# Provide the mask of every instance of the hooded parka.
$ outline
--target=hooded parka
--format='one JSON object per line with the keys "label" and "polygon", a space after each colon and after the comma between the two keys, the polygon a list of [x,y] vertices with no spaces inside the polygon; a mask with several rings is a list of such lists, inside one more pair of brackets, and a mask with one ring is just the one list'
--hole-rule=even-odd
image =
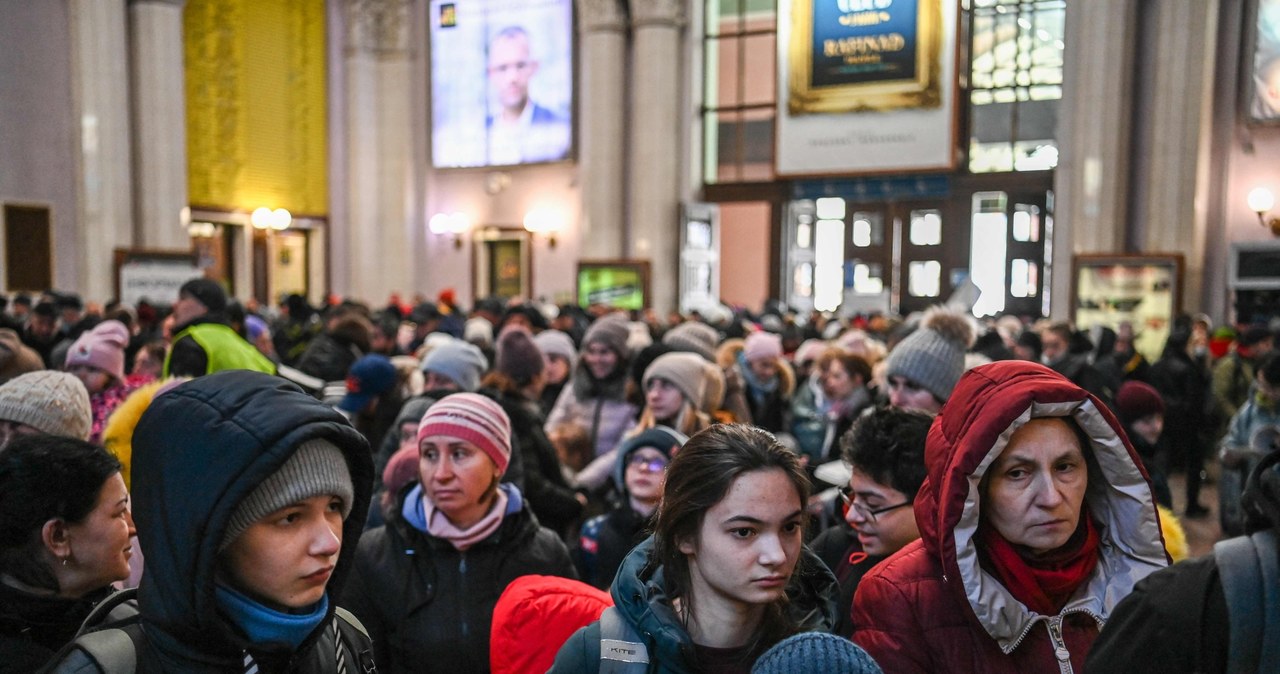
{"label": "hooded parka", "polygon": [[[139,422],[133,435],[133,513],[141,548],[146,551],[146,568],[138,592],[140,620],[144,637],[137,652],[137,672],[225,673],[246,671],[251,656],[260,672],[339,672],[334,613],[337,595],[350,570],[370,499],[373,473],[369,445],[341,415],[283,379],[256,372],[233,369],[198,378],[157,396]],[[353,484],[354,501],[344,522],[341,548],[327,588],[328,606],[325,617],[294,652],[254,644],[222,614],[215,596],[219,545],[239,504],[287,461],[304,441],[321,438],[337,446],[346,458]],[[349,643],[342,636],[342,656],[349,671],[359,671],[354,664],[369,659],[367,643]]]}
{"label": "hooded parka", "polygon": [[[1135,583],[1168,563],[1150,485],[1141,463],[1112,414],[1094,396],[1042,365],[1019,361],[1005,361],[979,367],[965,374],[929,432],[926,448],[927,477],[913,505],[921,536],[863,577],[854,600],[854,638],[888,673],[1081,671],[1091,644],[1118,602],[1131,592]],[[975,539],[981,519],[983,479],[1016,430],[1034,418],[1070,417],[1088,439],[1089,470],[1084,512],[1095,519],[1100,540],[1097,564],[1057,616],[1034,613],[980,565]]]}
{"label": "hooded parka", "polygon": [[[654,541],[651,536],[640,544],[625,558],[610,590],[620,618],[634,630],[636,636],[645,643],[650,659],[648,671],[652,674],[690,674],[699,671],[694,665],[694,644],[673,608],[667,590],[663,567],[648,564]],[[798,631],[829,631],[836,621],[835,608],[836,580],[824,564],[804,548],[788,589],[788,613]],[[549,674],[591,674],[599,671],[601,628],[598,620],[573,634],[559,652]]]}

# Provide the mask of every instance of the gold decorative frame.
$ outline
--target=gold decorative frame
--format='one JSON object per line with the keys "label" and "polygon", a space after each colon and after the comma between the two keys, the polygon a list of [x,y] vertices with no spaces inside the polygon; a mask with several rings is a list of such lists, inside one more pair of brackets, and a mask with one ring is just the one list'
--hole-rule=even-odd
{"label": "gold decorative frame", "polygon": [[791,0],[791,28],[787,48],[789,75],[788,111],[793,115],[825,113],[871,112],[908,108],[936,108],[941,106],[942,74],[941,51],[943,40],[941,3],[948,0],[917,0],[916,78],[908,80],[814,87],[809,84],[812,76],[813,0]]}

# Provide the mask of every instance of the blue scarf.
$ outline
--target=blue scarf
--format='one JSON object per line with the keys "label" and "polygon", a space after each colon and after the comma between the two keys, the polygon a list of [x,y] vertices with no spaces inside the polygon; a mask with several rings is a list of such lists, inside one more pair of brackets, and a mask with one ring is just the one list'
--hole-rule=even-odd
{"label": "blue scarf", "polygon": [[297,614],[280,612],[266,606],[218,582],[215,587],[215,594],[218,605],[232,623],[239,627],[254,645],[285,644],[295,652],[311,632],[323,622],[329,605],[327,593],[309,612]]}

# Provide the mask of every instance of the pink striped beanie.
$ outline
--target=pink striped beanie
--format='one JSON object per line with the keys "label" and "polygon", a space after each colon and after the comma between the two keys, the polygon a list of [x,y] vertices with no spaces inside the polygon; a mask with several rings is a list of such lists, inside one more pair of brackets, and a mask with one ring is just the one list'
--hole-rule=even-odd
{"label": "pink striped beanie", "polygon": [[456,438],[472,444],[488,455],[501,472],[505,473],[511,454],[511,427],[509,417],[496,402],[482,395],[465,392],[448,395],[429,407],[419,424],[417,435],[418,442],[427,437],[441,435]]}

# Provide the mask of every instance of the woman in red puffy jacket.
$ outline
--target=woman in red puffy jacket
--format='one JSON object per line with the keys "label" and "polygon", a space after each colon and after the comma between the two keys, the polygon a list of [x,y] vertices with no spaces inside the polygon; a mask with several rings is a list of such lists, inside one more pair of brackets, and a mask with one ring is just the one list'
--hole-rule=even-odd
{"label": "woman in red puffy jacket", "polygon": [[1029,362],[1003,361],[966,372],[929,432],[925,459],[928,475],[913,505],[922,536],[864,576],[854,600],[855,640],[888,672],[981,672],[1074,671],[1082,669],[1088,650],[1116,604],[1130,592],[1137,581],[1168,563],[1148,478],[1115,418],[1097,399],[1048,368]]}

